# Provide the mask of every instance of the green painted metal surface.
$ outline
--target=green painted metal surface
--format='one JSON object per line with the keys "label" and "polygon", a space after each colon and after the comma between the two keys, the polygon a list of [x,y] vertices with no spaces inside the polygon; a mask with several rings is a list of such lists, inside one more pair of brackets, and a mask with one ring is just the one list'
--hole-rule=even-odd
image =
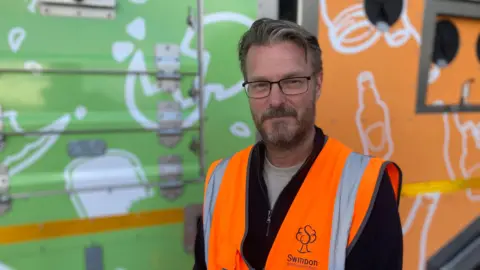
{"label": "green painted metal surface", "polygon": [[[132,183],[158,180],[158,157],[170,154],[182,155],[185,173],[184,179],[195,179],[199,174],[198,159],[189,149],[189,145],[196,132],[188,132],[173,149],[160,145],[158,138],[153,132],[134,132],[135,128],[154,126],[157,102],[161,100],[175,100],[182,103],[186,126],[198,125],[198,108],[187,94],[194,78],[182,79],[182,93],[174,95],[163,92],[156,87],[154,78],[142,75],[95,75],[23,74],[0,73],[0,103],[5,113],[6,131],[69,131],[96,130],[100,132],[90,134],[14,136],[8,137],[5,148],[0,154],[0,161],[9,167],[11,193],[80,187],[115,181]],[[179,0],[174,1],[120,0],[116,20],[108,20],[50,17],[41,16],[34,8],[35,1],[3,0],[0,12],[0,68],[155,70],[154,47],[157,43],[182,44],[181,71],[197,71],[195,34],[190,36],[186,20],[188,5],[195,7],[195,1]],[[246,98],[240,85],[241,77],[236,54],[236,48],[239,37],[256,16],[256,0],[205,0],[205,48],[207,52],[206,97],[206,135],[207,165],[215,159],[226,156],[254,142],[255,132],[248,109],[237,109],[248,106]],[[189,269],[193,263],[192,256],[183,251],[183,223],[149,228],[0,246],[0,269],[31,270],[86,269],[85,248],[98,245],[103,248],[104,269],[120,270]],[[10,211],[0,217],[0,227],[83,217],[105,216],[133,212],[181,207],[191,203],[202,203],[203,184],[187,185],[181,196],[173,201],[161,197],[158,190],[137,188],[121,191],[89,193],[82,195],[63,195],[14,200]],[[67,153],[68,142],[80,139],[102,139],[109,145],[105,156],[86,159],[71,159]],[[100,133],[106,129],[125,129],[124,133]]]}

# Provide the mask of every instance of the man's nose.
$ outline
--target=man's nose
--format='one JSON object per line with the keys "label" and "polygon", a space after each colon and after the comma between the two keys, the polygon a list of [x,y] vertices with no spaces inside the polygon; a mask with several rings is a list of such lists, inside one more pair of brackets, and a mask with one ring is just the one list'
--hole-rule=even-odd
{"label": "man's nose", "polygon": [[280,88],[279,84],[272,84],[271,92],[270,93],[269,97],[270,101],[270,105],[271,105],[274,107],[281,105],[284,103],[285,103],[286,97],[286,96],[282,91]]}

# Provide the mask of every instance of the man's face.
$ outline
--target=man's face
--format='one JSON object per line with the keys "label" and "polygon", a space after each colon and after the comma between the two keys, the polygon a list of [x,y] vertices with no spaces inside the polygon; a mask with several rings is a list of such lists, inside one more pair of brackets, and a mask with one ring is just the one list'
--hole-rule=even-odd
{"label": "man's face", "polygon": [[[309,90],[301,94],[293,95],[285,95],[280,89],[278,84],[273,85],[269,96],[262,98],[249,98],[250,108],[254,122],[264,141],[268,144],[274,145],[281,148],[290,148],[302,141],[309,130],[314,125],[315,113],[315,103],[320,94],[321,78],[321,73],[313,76],[306,84]],[[246,66],[247,79],[249,82],[258,81],[276,81],[287,78],[303,76],[311,76],[313,72],[311,62],[306,60],[304,49],[291,42],[284,42],[266,46],[252,46],[247,53]]]}

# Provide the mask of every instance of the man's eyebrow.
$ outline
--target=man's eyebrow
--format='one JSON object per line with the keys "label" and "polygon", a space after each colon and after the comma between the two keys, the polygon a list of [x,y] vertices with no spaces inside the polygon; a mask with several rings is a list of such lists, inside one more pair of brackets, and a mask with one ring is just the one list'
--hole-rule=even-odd
{"label": "man's eyebrow", "polygon": [[301,77],[309,76],[305,73],[306,72],[301,71],[296,71],[288,73],[281,77],[284,78]]}
{"label": "man's eyebrow", "polygon": [[266,77],[260,76],[255,76],[251,77],[248,81],[247,79],[248,82],[264,81],[269,81]]}
{"label": "man's eyebrow", "polygon": [[[305,72],[299,71],[293,71],[295,72],[291,72],[284,74],[285,75],[281,76],[281,79],[285,79],[295,77],[303,77],[308,76]],[[253,76],[247,81],[251,82],[260,81],[273,81],[263,76]]]}

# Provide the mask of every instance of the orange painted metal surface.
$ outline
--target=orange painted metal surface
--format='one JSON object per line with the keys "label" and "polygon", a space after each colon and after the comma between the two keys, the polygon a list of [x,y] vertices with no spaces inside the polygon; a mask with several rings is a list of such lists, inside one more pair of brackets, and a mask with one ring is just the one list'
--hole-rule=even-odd
{"label": "orange painted metal surface", "polygon": [[[446,114],[416,114],[415,109],[424,1],[405,1],[406,9],[388,32],[381,32],[372,25],[364,11],[363,1],[355,2],[344,0],[320,0],[319,37],[323,53],[325,71],[321,97],[317,105],[317,123],[330,135],[353,147],[357,151],[396,161],[404,171],[404,185],[415,183],[451,179],[478,178],[480,174],[480,113]],[[436,251],[480,213],[480,189],[461,188],[456,192],[447,193],[435,192],[401,198],[400,208],[404,230],[404,269],[425,269],[426,260]],[[459,31],[460,46],[454,60],[446,67],[437,69],[439,76],[433,77],[428,89],[427,103],[438,102],[450,103],[457,102],[464,82],[473,77],[478,81],[471,85],[471,102],[480,102],[480,63],[475,50],[480,34],[480,20],[447,17]]]}

